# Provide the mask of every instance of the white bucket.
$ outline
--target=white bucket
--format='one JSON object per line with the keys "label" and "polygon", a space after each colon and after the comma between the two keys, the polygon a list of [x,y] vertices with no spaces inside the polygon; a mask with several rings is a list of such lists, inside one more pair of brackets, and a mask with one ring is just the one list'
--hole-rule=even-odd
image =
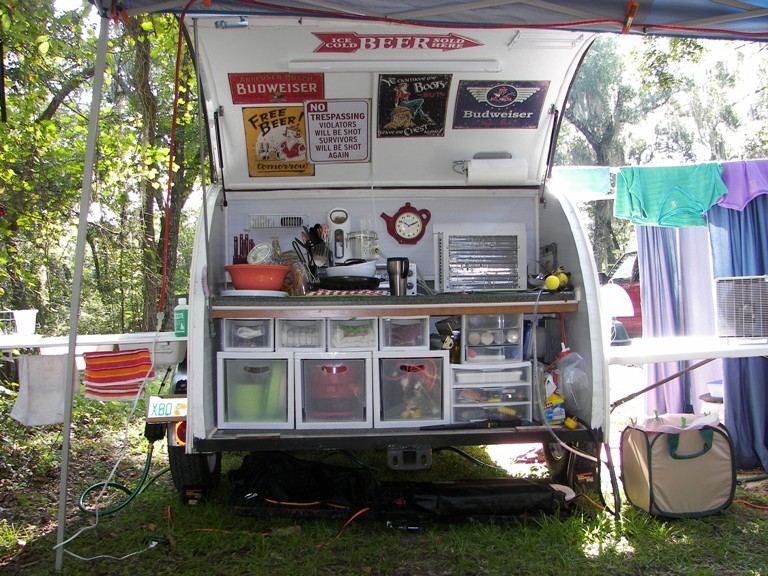
{"label": "white bucket", "polygon": [[35,334],[36,330],[36,317],[38,310],[34,309],[30,309],[26,310],[14,310],[13,314],[16,326],[16,333],[28,335],[31,334]]}

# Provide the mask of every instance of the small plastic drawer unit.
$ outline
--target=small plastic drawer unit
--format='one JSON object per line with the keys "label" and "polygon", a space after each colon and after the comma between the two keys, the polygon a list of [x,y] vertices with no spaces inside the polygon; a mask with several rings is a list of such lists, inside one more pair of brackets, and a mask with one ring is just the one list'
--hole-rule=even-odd
{"label": "small plastic drawer unit", "polygon": [[256,429],[268,428],[273,429],[294,428],[294,412],[293,361],[290,356],[273,353],[255,354],[224,352],[219,352],[217,356],[218,360],[218,393],[217,412],[219,428]]}
{"label": "small plastic drawer unit", "polygon": [[361,352],[311,353],[297,352],[295,355],[297,428],[323,428],[327,429],[348,428],[372,428],[372,353]]}
{"label": "small plastic drawer unit", "polygon": [[379,346],[381,350],[429,350],[429,317],[381,317],[379,321]]}
{"label": "small plastic drawer unit", "polygon": [[278,318],[276,326],[276,350],[289,349],[307,351],[312,350],[325,351],[326,328],[324,319],[288,319]]}
{"label": "small plastic drawer unit", "polygon": [[497,364],[477,365],[470,367],[455,364],[451,366],[451,423],[458,423],[489,419],[508,420],[515,418],[530,420],[532,415],[532,404],[533,396],[531,374],[531,365],[528,361],[501,366]]}
{"label": "small plastic drawer unit", "polygon": [[378,327],[376,318],[354,318],[350,319],[327,319],[328,333],[327,345],[328,351],[341,350],[368,350],[372,351],[378,349]]}
{"label": "small plastic drawer unit", "polygon": [[222,351],[235,351],[242,350],[270,352],[274,350],[274,325],[272,319],[222,319]]}
{"label": "small plastic drawer unit", "polygon": [[415,427],[448,422],[448,396],[447,391],[449,355],[447,351],[426,351],[420,354],[414,353],[406,355],[401,352],[386,351],[375,353],[374,382],[374,427]]}
{"label": "small plastic drawer unit", "polygon": [[492,314],[490,315],[466,315],[462,317],[462,363],[481,362],[511,362],[523,360],[523,314]]}

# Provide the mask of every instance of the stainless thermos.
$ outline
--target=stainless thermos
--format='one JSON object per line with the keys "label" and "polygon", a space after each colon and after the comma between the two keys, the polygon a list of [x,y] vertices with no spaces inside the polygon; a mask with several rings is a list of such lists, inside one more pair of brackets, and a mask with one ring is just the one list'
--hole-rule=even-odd
{"label": "stainless thermos", "polygon": [[387,258],[387,270],[390,290],[390,294],[394,296],[405,296],[407,293],[407,280],[409,268],[409,262],[408,258],[402,257]]}

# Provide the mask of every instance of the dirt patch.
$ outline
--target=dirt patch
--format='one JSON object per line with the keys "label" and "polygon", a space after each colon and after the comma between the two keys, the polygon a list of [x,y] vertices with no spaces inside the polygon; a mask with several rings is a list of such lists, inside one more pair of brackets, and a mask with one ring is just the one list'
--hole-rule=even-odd
{"label": "dirt patch", "polygon": [[758,469],[754,470],[746,470],[738,472],[737,477],[739,483],[738,486],[742,489],[757,496],[765,498],[768,497],[768,475],[763,469]]}

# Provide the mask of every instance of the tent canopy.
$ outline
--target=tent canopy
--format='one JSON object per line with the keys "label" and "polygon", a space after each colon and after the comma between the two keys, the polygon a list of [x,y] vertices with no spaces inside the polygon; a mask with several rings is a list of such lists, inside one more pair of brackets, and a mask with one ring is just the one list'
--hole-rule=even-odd
{"label": "tent canopy", "polygon": [[596,0],[580,3],[569,0],[357,0],[282,0],[275,2],[247,0],[89,0],[100,9],[102,16],[117,18],[148,12],[163,12],[195,14],[236,14],[347,18],[446,26],[509,27],[555,28],[586,31],[684,36],[707,38],[768,40],[768,0],[608,0]]}

